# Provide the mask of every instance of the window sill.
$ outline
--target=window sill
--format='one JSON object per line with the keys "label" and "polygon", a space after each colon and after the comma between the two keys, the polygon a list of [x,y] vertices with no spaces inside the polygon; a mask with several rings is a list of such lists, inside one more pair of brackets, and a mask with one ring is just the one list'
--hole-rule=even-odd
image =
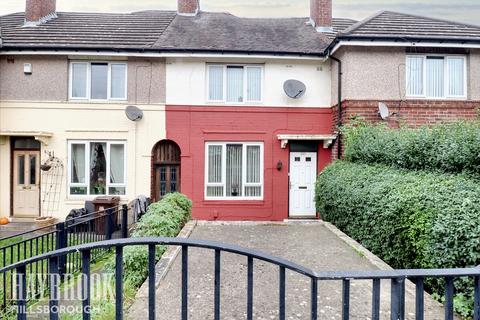
{"label": "window sill", "polygon": [[260,106],[264,105],[264,102],[250,102],[250,101],[238,103],[221,101],[207,101],[204,103],[208,105],[219,106]]}
{"label": "window sill", "polygon": [[257,200],[242,200],[232,199],[234,200],[226,199],[217,199],[213,200],[205,199],[204,198],[203,203],[206,206],[263,206],[265,205],[265,201],[264,199],[260,200],[256,199]]}
{"label": "window sill", "polygon": [[468,101],[468,98],[466,97],[443,97],[439,98],[433,97],[420,97],[410,96],[405,98],[405,99],[410,101],[413,100],[421,100],[430,101],[428,100],[437,101]]}
{"label": "window sill", "polygon": [[71,103],[90,104],[124,104],[128,102],[128,100],[97,100],[79,99],[69,99],[68,102]]}

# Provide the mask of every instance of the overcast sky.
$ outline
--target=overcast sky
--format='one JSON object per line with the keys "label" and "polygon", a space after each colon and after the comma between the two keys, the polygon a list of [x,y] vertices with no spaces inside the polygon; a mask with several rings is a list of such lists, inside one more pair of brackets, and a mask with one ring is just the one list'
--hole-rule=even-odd
{"label": "overcast sky", "polygon": [[[334,17],[347,17],[357,19],[362,19],[380,10],[391,10],[430,16],[480,25],[480,0],[334,0]],[[262,17],[289,16],[308,16],[309,0],[200,0],[202,9],[208,11],[227,11],[240,16]],[[176,9],[176,0],[57,0],[57,10],[62,11],[95,11],[128,12],[149,9]],[[25,0],[0,0],[0,14],[24,11]]]}

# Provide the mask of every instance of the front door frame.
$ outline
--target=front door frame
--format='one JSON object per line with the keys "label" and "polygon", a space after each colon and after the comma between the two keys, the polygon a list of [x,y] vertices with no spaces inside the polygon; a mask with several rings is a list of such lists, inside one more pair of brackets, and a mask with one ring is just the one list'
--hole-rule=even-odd
{"label": "front door frame", "polygon": [[[291,193],[292,193],[292,180],[291,182],[292,174],[292,155],[296,154],[301,155],[305,155],[307,154],[312,156],[315,160],[315,164],[314,168],[315,170],[314,174],[315,180],[318,173],[318,151],[289,151],[289,161],[288,184],[289,201],[288,206],[288,217],[291,219],[310,219],[318,217],[316,210],[316,208],[311,215],[309,214],[302,215],[298,214],[296,215],[292,213],[291,202],[293,201]],[[314,187],[312,191],[313,193],[313,200],[315,196],[315,190]],[[315,208],[315,204],[314,207]]]}
{"label": "front door frame", "polygon": [[40,164],[41,166],[41,145],[37,148],[15,148],[15,140],[20,139],[30,139],[28,138],[34,139],[34,137],[16,137],[12,136],[10,139],[10,213],[10,217],[14,217],[14,190],[15,184],[14,167],[15,163],[14,154],[17,151],[34,152],[38,152],[38,158],[39,164],[37,170],[39,170],[38,179],[39,190],[39,194],[38,205],[39,203],[38,217],[42,216],[41,215],[41,194],[42,190],[41,185],[42,187]]}

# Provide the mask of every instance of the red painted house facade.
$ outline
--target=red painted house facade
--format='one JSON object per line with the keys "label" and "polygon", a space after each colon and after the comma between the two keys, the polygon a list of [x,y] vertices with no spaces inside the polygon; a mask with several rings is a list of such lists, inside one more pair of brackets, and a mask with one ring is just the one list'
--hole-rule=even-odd
{"label": "red painted house facade", "polygon": [[[283,107],[273,108],[249,107],[199,106],[167,106],[167,138],[177,143],[181,151],[181,191],[191,197],[194,203],[193,213],[196,218],[208,220],[257,220],[276,221],[285,219],[290,216],[309,218],[316,218],[316,209],[312,208],[299,208],[289,204],[293,201],[302,201],[295,198],[295,188],[309,188],[300,190],[310,194],[300,195],[310,200],[309,195],[313,196],[315,176],[330,162],[332,157],[330,145],[321,140],[291,140],[287,142],[281,140],[282,136],[291,136],[300,135],[311,138],[317,135],[332,136],[331,113],[330,108],[287,108]],[[208,153],[209,144],[216,146],[224,143],[231,147],[251,143],[260,145],[263,159],[259,189],[258,198],[249,199],[245,195],[245,187],[235,196],[224,194],[216,199],[208,195]],[[297,186],[290,179],[291,168],[296,160],[304,166],[302,174],[312,174],[310,180],[299,177],[305,185]],[[310,163],[317,163],[314,169],[309,172],[304,159],[305,155],[311,155]]]}

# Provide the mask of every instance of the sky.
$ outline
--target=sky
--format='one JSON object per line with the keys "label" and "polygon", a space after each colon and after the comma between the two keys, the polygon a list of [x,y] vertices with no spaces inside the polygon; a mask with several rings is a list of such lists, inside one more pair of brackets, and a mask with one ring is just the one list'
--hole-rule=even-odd
{"label": "sky", "polygon": [[[334,6],[334,16],[361,20],[381,10],[390,10],[416,14],[480,25],[480,0],[333,0]],[[275,17],[298,16],[308,16],[310,0],[200,0],[202,10],[209,11],[215,11],[230,12],[236,15],[251,17]],[[57,0],[57,11],[80,11],[129,12],[150,9],[176,9],[176,0]],[[25,0],[0,0],[0,15],[24,10]]]}

